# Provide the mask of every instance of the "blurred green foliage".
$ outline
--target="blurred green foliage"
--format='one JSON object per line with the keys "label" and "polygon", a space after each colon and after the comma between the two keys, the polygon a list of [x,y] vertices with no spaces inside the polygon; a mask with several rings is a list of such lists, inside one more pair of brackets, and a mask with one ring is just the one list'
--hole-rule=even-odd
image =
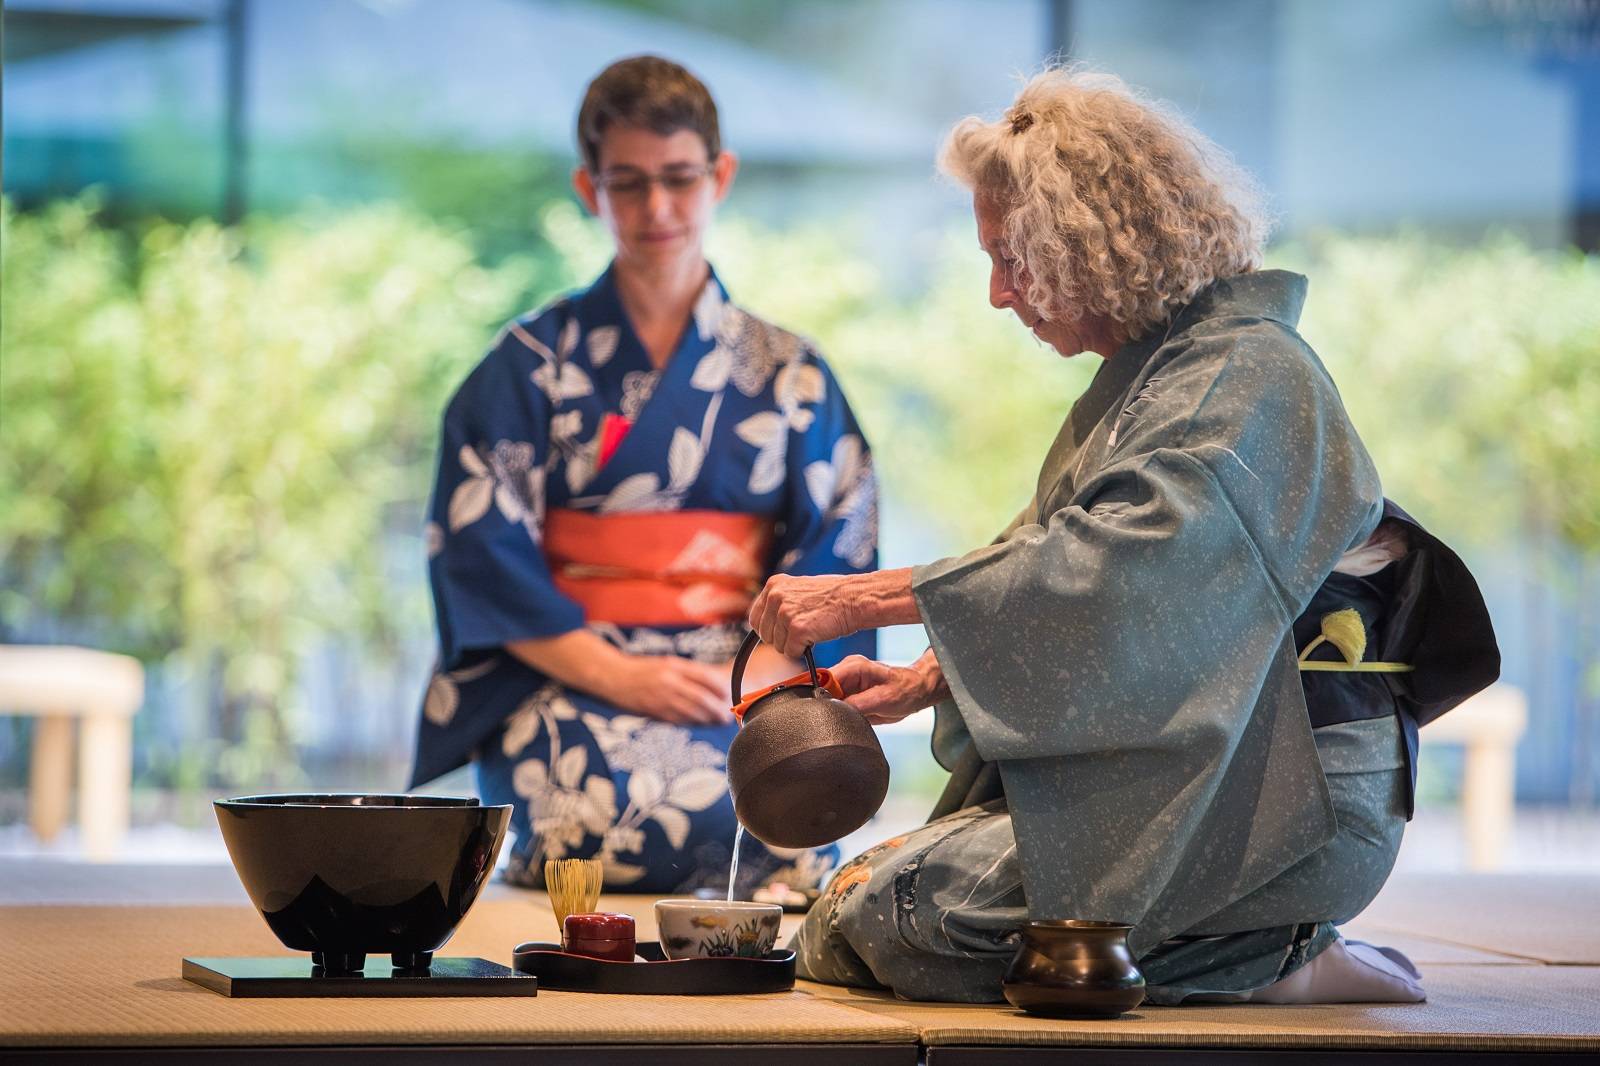
{"label": "blurred green foliage", "polygon": [[1499,546],[1533,536],[1552,536],[1585,554],[1600,554],[1600,255],[1537,252],[1506,236],[1468,247],[1439,246],[1416,234],[1381,240],[1326,237],[1280,255],[1288,266],[1310,274],[1311,288],[1301,332],[1326,361],[1382,474],[1388,494],[1448,536]]}
{"label": "blurred green foliage", "polygon": [[272,222],[238,234],[205,222],[153,226],[133,240],[98,228],[90,204],[67,201],[33,217],[4,212],[0,387],[5,415],[0,431],[0,619],[12,631],[41,616],[85,627],[100,644],[151,659],[177,654],[213,701],[212,716],[224,741],[258,753],[238,776],[253,776],[281,752],[299,661],[327,634],[350,635],[378,648],[397,637],[396,596],[418,601],[421,590],[395,586],[395,548],[420,559],[416,533],[439,409],[464,367],[525,285],[527,271],[514,261],[483,269],[462,237],[390,208],[370,208],[331,217]]}
{"label": "blurred green foliage", "polygon": [[[194,741],[213,763],[172,772],[199,787],[208,772],[240,785],[269,782],[295,736],[297,678],[306,656],[331,641],[395,662],[399,638],[427,631],[419,533],[440,409],[504,318],[601,270],[609,244],[564,198],[539,209],[525,253],[492,249],[413,210],[385,205],[266,221],[232,232],[205,221],[115,231],[99,223],[93,201],[62,201],[38,213],[0,217],[0,635],[26,633],[44,620],[77,628],[103,646],[182,666],[209,732]],[[1329,366],[1395,497],[1444,535],[1489,543],[1517,541],[1532,525],[1592,554],[1600,541],[1600,260],[1535,252],[1508,239],[1451,250],[1412,236],[1382,240],[1329,237],[1275,257],[1313,279],[1303,332]],[[903,537],[919,549],[954,552],[988,541],[1030,496],[1039,463],[1065,412],[1099,364],[1092,356],[1064,360],[987,304],[986,264],[965,226],[953,233],[917,296],[901,299],[849,245],[850,224],[777,233],[729,218],[714,233],[711,256],[738,303],[815,338],[840,377],[874,447],[884,491],[927,526]]]}

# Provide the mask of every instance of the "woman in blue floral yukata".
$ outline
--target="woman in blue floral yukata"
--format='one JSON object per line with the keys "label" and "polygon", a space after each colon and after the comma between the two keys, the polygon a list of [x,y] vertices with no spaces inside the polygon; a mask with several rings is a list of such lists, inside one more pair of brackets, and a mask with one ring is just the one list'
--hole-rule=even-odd
{"label": "woman in blue floral yukata", "polygon": [[[514,804],[510,880],[539,886],[545,858],[599,856],[608,888],[670,893],[726,885],[736,825],[723,769],[736,727],[730,712],[729,669],[750,603],[769,575],[856,574],[876,567],[876,491],[867,444],[830,370],[810,344],[734,305],[702,253],[704,231],[732,184],[738,160],[721,146],[715,105],[704,85],[678,64],[647,55],[612,64],[590,84],[579,113],[576,193],[614,238],[615,260],[591,287],[508,324],[447,406],[427,535],[440,650],[422,710],[412,787],[473,760],[483,801]],[[775,881],[811,887],[834,865],[837,849],[779,852],[750,838],[740,856],[740,891]],[[763,646],[747,672],[747,688],[797,673],[799,664]],[[876,648],[870,631],[817,647],[819,664]]]}

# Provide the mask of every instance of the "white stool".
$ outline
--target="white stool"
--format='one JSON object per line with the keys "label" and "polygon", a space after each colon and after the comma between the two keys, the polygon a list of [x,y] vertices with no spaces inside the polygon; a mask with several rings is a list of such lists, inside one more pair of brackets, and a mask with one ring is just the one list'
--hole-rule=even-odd
{"label": "white stool", "polygon": [[1527,725],[1527,703],[1525,694],[1515,686],[1497,682],[1422,729],[1419,736],[1423,745],[1460,744],[1465,746],[1462,788],[1462,822],[1467,844],[1469,870],[1480,871],[1498,869],[1511,830],[1515,807],[1515,749]]}
{"label": "white stool", "polygon": [[143,701],[144,685],[142,666],[130,657],[74,647],[0,646],[0,713],[36,715],[30,767],[29,823],[42,842],[53,840],[67,820],[71,784],[74,719],[81,719],[78,749],[78,816],[88,857],[101,860],[114,857],[128,824],[131,794],[132,718]]}

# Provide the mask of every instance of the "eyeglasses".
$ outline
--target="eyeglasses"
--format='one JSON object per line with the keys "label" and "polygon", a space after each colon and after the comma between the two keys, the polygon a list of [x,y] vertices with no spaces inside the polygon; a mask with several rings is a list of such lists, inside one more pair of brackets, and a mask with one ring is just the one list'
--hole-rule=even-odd
{"label": "eyeglasses", "polygon": [[670,196],[685,196],[697,190],[712,172],[712,166],[676,169],[657,175],[651,175],[634,171],[600,177],[595,183],[613,199],[641,202],[647,199],[652,185],[659,184]]}

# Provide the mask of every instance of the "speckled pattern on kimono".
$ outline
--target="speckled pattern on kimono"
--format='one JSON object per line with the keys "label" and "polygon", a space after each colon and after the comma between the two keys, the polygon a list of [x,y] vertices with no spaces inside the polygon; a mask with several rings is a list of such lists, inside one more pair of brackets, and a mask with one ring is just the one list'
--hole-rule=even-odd
{"label": "speckled pattern on kimono", "polygon": [[[938,819],[904,836],[883,842],[849,862],[834,878],[793,941],[800,974],[826,983],[889,988],[908,999],[991,1003],[1002,999],[1000,980],[1018,945],[1017,931],[1028,915],[1012,822],[1001,798]],[[1140,960],[1152,1004],[1175,1004],[1193,996],[1221,1000],[1271,984],[1316,956],[1336,935],[1334,926],[1356,916],[1379,891],[1392,868],[1405,827],[1403,742],[1397,720],[1392,717],[1325,726],[1314,733],[1339,825],[1335,838],[1259,889],[1191,929],[1146,951]]]}
{"label": "speckled pattern on kimono", "polygon": [[[1294,330],[1307,288],[1304,277],[1267,270],[1213,283],[1161,329],[1109,358],[1069,416],[1044,462],[1035,497],[994,545],[916,569],[913,586],[928,634],[954,697],[936,708],[935,754],[946,768],[993,764],[1008,816],[978,823],[971,834],[1014,838],[1021,889],[1016,916],[1124,921],[1134,925],[1129,944],[1142,957],[1170,938],[1198,930],[1329,844],[1340,828],[1302,694],[1290,627],[1344,552],[1366,540],[1382,514],[1380,481],[1321,362]],[[928,960],[913,937],[903,965],[877,978],[899,991],[914,987]],[[999,845],[973,851],[999,857]],[[985,905],[1005,909],[1003,893]],[[1324,917],[1309,911],[1295,925]]]}

